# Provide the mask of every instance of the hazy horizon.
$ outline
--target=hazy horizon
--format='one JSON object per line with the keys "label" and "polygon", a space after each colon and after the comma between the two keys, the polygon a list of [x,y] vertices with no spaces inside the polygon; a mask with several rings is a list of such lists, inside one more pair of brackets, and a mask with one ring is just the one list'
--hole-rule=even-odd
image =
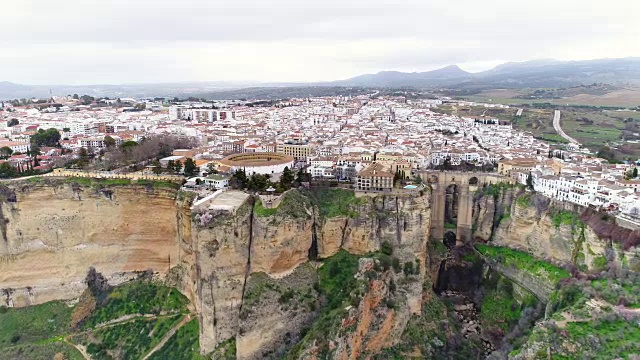
{"label": "hazy horizon", "polygon": [[176,83],[221,81],[260,83],[333,81],[381,71],[423,72],[455,64],[470,72],[484,71],[502,63],[540,59],[575,60],[634,57],[640,56],[640,45],[635,38],[640,32],[640,24],[634,17],[640,10],[638,2],[614,0],[608,2],[567,0],[562,2],[546,0],[515,5],[511,2],[495,0],[481,3],[469,0],[428,4],[416,1],[394,6],[381,1],[352,0],[348,2],[333,0],[309,4],[285,0],[266,2],[248,0],[217,6],[207,1],[187,0],[178,3],[143,0],[132,3],[122,0],[106,2],[72,0],[60,2],[35,0],[8,3],[0,9],[3,19],[0,30],[5,36],[0,39],[4,54],[0,59],[0,80],[29,85],[66,85]]}

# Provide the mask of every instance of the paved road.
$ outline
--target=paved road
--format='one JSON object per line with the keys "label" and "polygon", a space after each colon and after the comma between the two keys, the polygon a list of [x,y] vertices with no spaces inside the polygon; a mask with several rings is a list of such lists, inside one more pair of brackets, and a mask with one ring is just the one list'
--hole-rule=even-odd
{"label": "paved road", "polygon": [[560,120],[561,114],[559,110],[555,110],[554,114],[553,123],[554,128],[558,134],[567,140],[572,143],[579,144],[579,142],[574,139],[566,134],[562,129],[560,126]]}

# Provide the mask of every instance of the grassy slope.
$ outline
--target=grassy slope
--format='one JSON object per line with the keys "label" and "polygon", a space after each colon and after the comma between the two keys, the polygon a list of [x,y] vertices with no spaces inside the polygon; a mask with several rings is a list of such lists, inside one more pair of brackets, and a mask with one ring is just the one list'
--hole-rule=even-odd
{"label": "grassy slope", "polygon": [[193,319],[178,330],[169,340],[166,344],[152,355],[149,359],[152,360],[163,360],[167,359],[178,360],[202,360],[206,358],[199,353],[199,325],[197,319]]}
{"label": "grassy slope", "polygon": [[326,218],[340,217],[341,216],[354,217],[358,216],[357,206],[365,204],[367,199],[361,198],[356,198],[354,191],[342,189],[313,189],[311,192],[311,196],[314,202],[319,208],[320,216]]}
{"label": "grassy slope", "polygon": [[[110,359],[109,352],[120,352],[126,358],[139,358],[159,342],[162,338],[184,315],[186,311],[187,299],[176,290],[158,284],[142,281],[134,281],[112,289],[107,296],[104,302],[93,314],[84,325],[83,330],[75,332],[70,331],[70,323],[73,307],[58,301],[17,309],[0,307],[0,359],[51,359],[57,354],[62,354],[68,360],[83,359],[82,355],[70,345],[62,341],[68,336],[70,341],[85,344],[95,359]],[[121,324],[95,329],[94,325],[128,314],[158,314],[167,312],[173,314],[156,318],[136,317]]]}
{"label": "grassy slope", "polygon": [[86,338],[83,344],[87,346],[87,350],[93,359],[109,359],[108,355],[108,351],[114,349],[119,349],[130,358],[138,359],[142,357],[152,349],[164,336],[170,329],[180,321],[183,315],[173,315],[175,316],[153,319],[139,319],[119,325],[105,328],[92,332],[92,336]]}
{"label": "grassy slope", "polygon": [[12,308],[3,308],[0,312],[0,348],[6,347],[18,344],[37,342],[46,339],[67,333],[69,329],[69,324],[72,308],[62,302],[54,301],[45,304],[18,309]]}
{"label": "grassy slope", "polygon": [[556,283],[562,279],[571,277],[569,272],[561,268],[554,266],[549,263],[535,258],[528,253],[503,247],[489,246],[481,244],[476,244],[477,250],[485,256],[493,259],[507,266],[512,266],[520,270],[523,270],[533,275]]}
{"label": "grassy slope", "polygon": [[125,315],[134,314],[158,314],[167,312],[176,313],[186,312],[187,299],[175,289],[144,281],[133,281],[113,289],[108,295],[104,304],[94,312],[94,314],[86,320],[83,327],[88,328],[104,322],[118,318]]}

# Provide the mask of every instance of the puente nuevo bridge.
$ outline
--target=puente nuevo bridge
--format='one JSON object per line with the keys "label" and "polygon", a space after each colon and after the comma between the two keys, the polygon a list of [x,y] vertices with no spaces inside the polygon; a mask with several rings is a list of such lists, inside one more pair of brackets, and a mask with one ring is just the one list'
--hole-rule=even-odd
{"label": "puente nuevo bridge", "polygon": [[502,182],[515,183],[514,179],[491,173],[482,173],[447,171],[426,171],[419,174],[422,180],[430,185],[432,190],[431,201],[431,222],[430,237],[434,240],[446,239],[467,242],[471,240],[472,234],[473,212],[473,201],[474,193],[485,185],[494,184]]}

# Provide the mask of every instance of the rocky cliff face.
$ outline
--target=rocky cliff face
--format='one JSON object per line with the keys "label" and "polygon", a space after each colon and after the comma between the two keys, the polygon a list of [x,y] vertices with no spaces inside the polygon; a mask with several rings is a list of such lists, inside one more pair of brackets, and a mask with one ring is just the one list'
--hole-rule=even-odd
{"label": "rocky cliff face", "polygon": [[[196,255],[198,298],[201,321],[201,345],[203,352],[210,352],[220,343],[233,337],[246,344],[247,335],[239,333],[239,329],[250,330],[240,317],[246,296],[247,281],[251,274],[262,273],[273,279],[289,275],[301,264],[320,258],[330,257],[342,248],[357,255],[375,251],[386,241],[394,245],[399,261],[425,264],[430,214],[427,196],[415,198],[386,196],[365,197],[354,199],[347,212],[323,216],[323,209],[309,197],[296,189],[287,193],[277,209],[264,209],[260,203],[254,204],[256,199],[250,198],[235,212],[214,212],[207,210],[195,215],[191,231]],[[405,314],[399,318],[406,322],[408,313],[420,313],[421,280],[406,288],[407,292]],[[239,358],[257,358],[260,352],[275,345],[266,343],[260,348],[245,347],[238,354]],[[251,322],[269,322],[253,312]],[[301,329],[288,329],[292,334]],[[425,273],[423,265],[421,274]]]}
{"label": "rocky cliff face", "polygon": [[[525,251],[539,258],[548,260],[563,265],[573,265],[584,270],[602,270],[607,258],[620,266],[624,263],[634,270],[640,270],[640,257],[636,247],[624,249],[615,234],[624,234],[628,238],[634,238],[638,236],[637,232],[621,228],[605,215],[596,213],[573,204],[555,202],[539,194],[526,193],[521,188],[502,186],[477,194],[474,203],[474,239],[484,241],[490,241],[495,245],[508,247]],[[603,227],[607,229],[614,228],[613,235],[595,233]]]}
{"label": "rocky cliff face", "polygon": [[[428,241],[431,215],[429,195],[417,196],[362,195],[338,190],[318,196],[314,191],[290,190],[276,209],[265,208],[257,197],[233,191],[238,206],[217,206],[192,209],[192,197],[172,190],[132,186],[81,185],[61,182],[46,184],[25,183],[1,190],[0,286],[5,304],[17,306],[78,297],[84,288],[83,280],[89,266],[94,266],[113,283],[124,281],[149,268],[164,276],[191,299],[200,320],[200,345],[203,353],[211,353],[222,343],[236,342],[238,359],[281,358],[313,358],[325,354],[344,359],[367,357],[385,349],[402,349],[401,355],[414,350],[403,348],[403,336],[415,336],[411,345],[421,343],[425,326],[440,337],[414,352],[425,355],[458,350],[461,330],[443,323],[456,317],[432,290],[464,293],[468,283],[480,283],[480,272],[440,242]],[[580,214],[581,209],[569,208],[508,185],[495,185],[491,189],[479,192],[474,199],[473,234],[476,240],[519,249],[560,264],[572,264],[587,271],[616,263],[632,269],[639,264],[636,247],[615,246],[618,233],[633,241],[634,234],[600,225],[599,216]],[[350,293],[351,307],[327,314],[322,312],[329,301],[318,286],[323,260],[346,252],[360,257],[357,288],[343,290]],[[334,325],[318,338],[314,327],[318,321]],[[448,341],[458,344],[449,348]]]}
{"label": "rocky cliff face", "polygon": [[83,281],[89,267],[93,266],[101,272],[113,283],[126,281],[140,271],[151,270],[164,274],[178,262],[179,249],[176,242],[176,231],[175,190],[146,188],[142,186],[104,187],[86,186],[58,182],[45,185],[26,183],[3,188],[3,200],[1,204],[2,234],[0,241],[0,286],[3,290],[2,305],[19,306],[41,303],[56,299],[70,299],[78,297],[85,287]]}

